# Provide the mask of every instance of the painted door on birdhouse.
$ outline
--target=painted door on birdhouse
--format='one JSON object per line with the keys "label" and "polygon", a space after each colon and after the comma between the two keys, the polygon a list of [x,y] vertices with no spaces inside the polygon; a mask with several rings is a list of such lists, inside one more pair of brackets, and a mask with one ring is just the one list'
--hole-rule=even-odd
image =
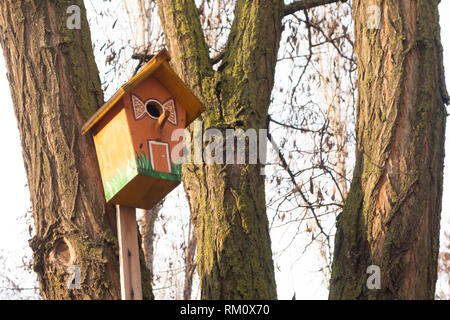
{"label": "painted door on birdhouse", "polygon": [[171,164],[169,150],[169,144],[165,142],[153,141],[149,141],[149,147],[150,161],[152,166],[155,171],[162,172],[171,173]]}

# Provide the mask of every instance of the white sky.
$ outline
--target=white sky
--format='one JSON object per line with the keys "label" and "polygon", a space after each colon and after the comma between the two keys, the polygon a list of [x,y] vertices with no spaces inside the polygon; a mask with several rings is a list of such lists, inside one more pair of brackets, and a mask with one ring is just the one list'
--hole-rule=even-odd
{"label": "white sky", "polygon": [[[4,102],[0,110],[0,150],[4,150],[5,156],[0,158],[0,167],[2,171],[3,183],[0,183],[0,201],[3,205],[3,212],[0,217],[0,256],[3,255],[8,261],[8,266],[12,269],[8,273],[14,273],[14,269],[20,265],[21,258],[25,253],[30,251],[28,248],[26,226],[21,218],[30,207],[29,194],[25,186],[27,182],[23,163],[21,147],[7,80],[5,67],[2,53],[0,59],[0,96]],[[327,290],[322,281],[323,277],[317,273],[314,262],[300,263],[291,268],[283,265],[283,261],[292,261],[295,257],[286,256],[283,260],[278,261],[285,270],[281,273],[277,273],[278,294],[280,299],[290,299],[295,290],[297,299],[327,299]],[[444,60],[446,71],[447,86],[450,91],[450,1],[441,1],[440,5],[442,36],[442,41],[444,48]],[[450,183],[450,156],[447,156],[445,162],[443,206],[441,225],[441,240],[444,229],[450,232],[450,201],[449,197]],[[33,277],[17,274],[22,280],[21,287],[28,287],[32,285]],[[446,146],[447,154],[450,154],[450,122],[447,122],[447,137]],[[441,281],[438,285],[450,294],[448,283]],[[303,258],[319,259],[312,252]],[[8,297],[0,294],[0,299]],[[0,276],[6,271],[0,270]]]}

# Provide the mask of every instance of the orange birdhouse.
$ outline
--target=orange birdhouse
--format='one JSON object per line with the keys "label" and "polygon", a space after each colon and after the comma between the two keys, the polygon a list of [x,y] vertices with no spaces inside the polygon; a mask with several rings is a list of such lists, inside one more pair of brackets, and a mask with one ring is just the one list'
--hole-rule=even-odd
{"label": "orange birdhouse", "polygon": [[110,203],[137,208],[150,209],[178,185],[181,180],[181,166],[182,148],[174,148],[182,141],[172,141],[172,134],[174,130],[186,127],[206,109],[200,101],[174,72],[168,63],[170,59],[168,52],[164,48],[143,67],[141,71],[120,88],[83,126],[83,134],[92,131],[106,199]]}

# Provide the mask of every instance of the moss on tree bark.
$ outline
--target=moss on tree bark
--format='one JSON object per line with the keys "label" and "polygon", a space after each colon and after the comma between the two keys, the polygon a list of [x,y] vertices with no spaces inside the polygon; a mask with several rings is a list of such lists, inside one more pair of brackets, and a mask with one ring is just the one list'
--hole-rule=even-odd
{"label": "moss on tree bark", "polygon": [[[274,78],[274,74],[281,31],[281,21],[283,13],[283,1],[236,1],[235,16],[224,55],[218,71],[213,70],[199,19],[199,13],[193,0],[159,0],[158,5],[168,47],[173,58],[172,62],[177,72],[206,103],[208,109],[202,114],[203,129],[214,128],[221,130],[224,136],[227,128],[256,129],[266,128],[267,115]],[[265,201],[264,178],[261,174],[261,165],[238,165],[183,165],[183,180],[195,226],[198,244],[197,263],[203,299],[276,299],[276,289]]]}
{"label": "moss on tree bark", "polygon": [[[445,126],[447,113],[445,107],[448,97],[445,87],[437,0],[389,0],[372,2],[361,0],[353,0],[353,12],[355,27],[355,49],[358,60],[357,153],[353,180],[343,213],[338,217],[330,292],[330,299],[433,299],[437,274],[437,260],[439,248],[439,229],[442,194]],[[366,285],[367,269],[371,264],[381,267],[381,289],[369,290]],[[380,28],[372,28],[367,23],[376,11],[368,7],[372,5],[378,5],[381,13]]]}
{"label": "moss on tree bark", "polygon": [[[49,0],[0,1],[0,40],[6,63],[16,118],[18,122],[33,211],[36,234],[30,242],[34,255],[34,269],[37,273],[42,297],[46,299],[120,299],[120,291],[117,240],[114,231],[114,208],[106,206],[93,144],[91,136],[83,136],[80,129],[85,120],[104,102],[97,67],[94,59],[88,23],[82,0],[53,1]],[[70,265],[77,265],[81,272],[81,290],[69,290],[66,282],[69,276],[66,271]],[[81,29],[69,29],[66,24],[69,17],[67,7],[77,5],[81,10]],[[148,273],[143,272],[143,278],[148,279],[143,284],[144,298],[152,297]]]}

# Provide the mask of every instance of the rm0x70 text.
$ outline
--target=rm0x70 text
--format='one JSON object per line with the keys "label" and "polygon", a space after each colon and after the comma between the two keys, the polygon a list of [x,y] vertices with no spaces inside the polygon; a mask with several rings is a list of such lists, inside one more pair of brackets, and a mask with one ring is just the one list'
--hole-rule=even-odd
{"label": "rm0x70 text", "polygon": [[267,315],[270,313],[270,309],[269,305],[247,305],[243,304],[245,305],[225,305],[225,309],[224,314],[237,315],[258,315],[262,314]]}

